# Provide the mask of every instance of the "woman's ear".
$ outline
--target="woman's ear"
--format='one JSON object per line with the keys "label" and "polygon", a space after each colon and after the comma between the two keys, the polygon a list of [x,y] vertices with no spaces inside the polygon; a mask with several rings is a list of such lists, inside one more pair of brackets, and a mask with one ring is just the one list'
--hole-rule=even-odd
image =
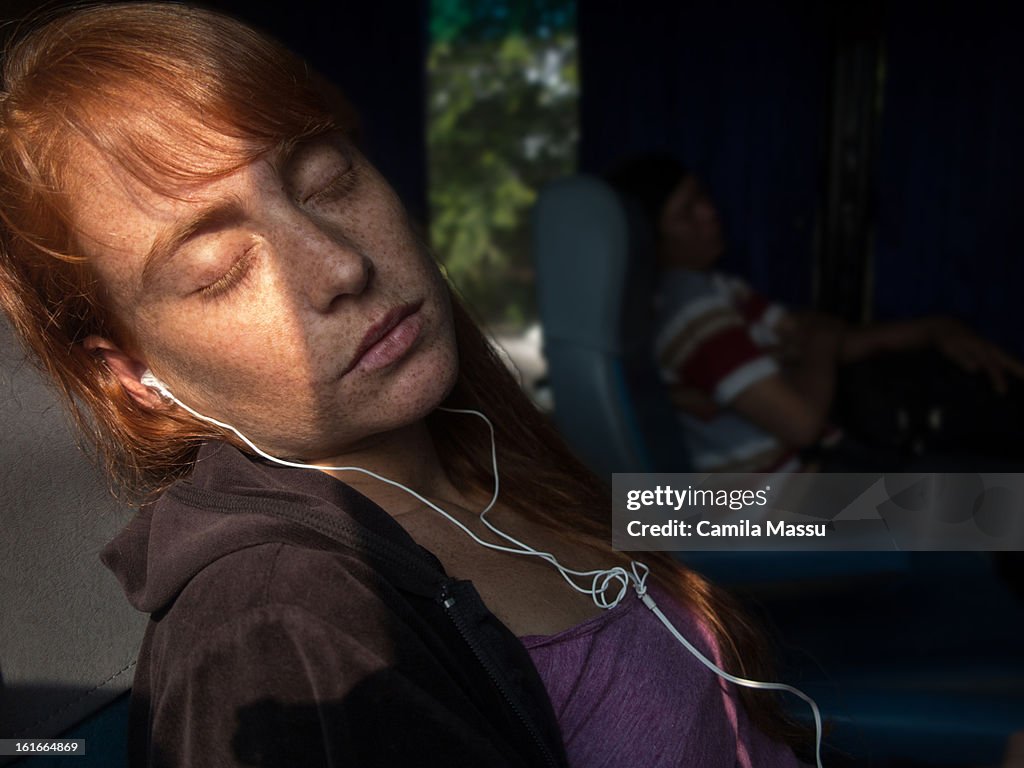
{"label": "woman's ear", "polygon": [[103,337],[92,335],[84,339],[83,346],[88,352],[101,355],[110,370],[133,399],[140,405],[147,408],[156,409],[164,405],[164,400],[158,392],[141,382],[141,378],[148,369],[146,364],[134,358],[122,350],[113,342]]}

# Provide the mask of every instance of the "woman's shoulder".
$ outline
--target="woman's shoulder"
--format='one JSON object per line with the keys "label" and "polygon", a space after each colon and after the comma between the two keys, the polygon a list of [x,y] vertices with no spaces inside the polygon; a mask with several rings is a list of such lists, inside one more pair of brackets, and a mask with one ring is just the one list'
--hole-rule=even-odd
{"label": "woman's shoulder", "polygon": [[[278,541],[262,543],[227,553],[207,564],[186,583],[162,618],[166,631],[176,634],[176,640],[191,648],[201,641],[208,642],[215,634],[228,635],[259,623],[318,624],[348,633],[370,625],[376,616],[390,615],[385,582],[363,558],[343,549],[328,549],[287,542]],[[189,642],[190,632],[196,632],[195,643]]]}
{"label": "woman's shoulder", "polygon": [[444,577],[443,571],[378,507],[328,476],[310,472],[280,473],[257,466],[237,452],[221,451],[202,463],[198,481],[193,476],[170,487],[158,500],[144,508],[104,550],[103,561],[121,582],[131,604],[171,625],[211,627],[244,612],[274,604],[292,606],[343,624],[347,614],[379,600],[387,585],[428,592]]}

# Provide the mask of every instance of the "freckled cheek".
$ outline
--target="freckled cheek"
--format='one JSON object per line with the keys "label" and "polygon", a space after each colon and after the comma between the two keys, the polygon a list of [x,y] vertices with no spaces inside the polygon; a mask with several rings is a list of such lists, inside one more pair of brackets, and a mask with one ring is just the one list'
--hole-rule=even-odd
{"label": "freckled cheek", "polygon": [[360,232],[359,237],[362,241],[367,253],[384,256],[390,259],[398,259],[407,270],[414,262],[419,266],[425,261],[433,262],[422,243],[415,233],[409,218],[397,197],[389,191],[381,190],[378,195],[367,199],[362,209],[354,219],[359,223],[355,226]]}
{"label": "freckled cheek", "polygon": [[151,359],[169,367],[169,374],[182,379],[181,390],[195,399],[218,405],[243,406],[250,401],[268,402],[285,398],[294,401],[311,396],[309,380],[312,363],[292,319],[279,313],[258,309],[247,313],[248,323],[225,316],[210,317],[197,313],[164,323],[160,333],[150,338]]}

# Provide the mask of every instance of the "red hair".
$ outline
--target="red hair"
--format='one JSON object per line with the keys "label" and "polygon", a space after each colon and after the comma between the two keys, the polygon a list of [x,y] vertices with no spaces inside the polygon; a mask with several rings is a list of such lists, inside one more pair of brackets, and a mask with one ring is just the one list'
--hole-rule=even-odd
{"label": "red hair", "polygon": [[91,439],[118,486],[139,497],[188,471],[199,444],[222,433],[183,414],[157,413],[135,404],[103,363],[78,343],[90,334],[110,338],[131,349],[131,329],[120,327],[103,303],[92,274],[77,245],[67,205],[72,186],[68,174],[75,148],[86,142],[150,188],[172,196],[177,185],[225,176],[273,149],[330,130],[353,130],[354,119],[346,104],[311,75],[304,63],[284,48],[231,18],[185,6],[157,3],[88,6],[59,17],[19,39],[7,52],[0,109],[0,303],[15,329],[55,383],[83,432]]}
{"label": "red hair", "polygon": [[[85,351],[80,340],[95,333],[132,348],[130,329],[120,328],[104,305],[102,293],[78,248],[67,205],[72,152],[83,140],[154,190],[173,196],[175,185],[225,176],[271,150],[332,130],[353,131],[354,118],[342,98],[318,81],[296,56],[239,22],[212,12],[169,3],[125,3],[76,9],[29,32],[8,51],[0,103],[0,301],[18,334],[53,381],[84,433],[96,447],[115,483],[139,498],[190,471],[199,444],[225,435],[177,410],[152,411],[136,404],[99,358]],[[495,424],[504,501],[525,517],[545,525],[558,538],[581,540],[610,560],[628,562],[629,556],[610,550],[610,496],[605,486],[573,456],[545,418],[529,402],[458,299],[452,296],[461,371],[446,404],[486,411]],[[747,621],[724,593],[662,552],[643,555],[656,580],[690,607],[715,635],[729,669],[744,676],[766,675],[765,651]],[[427,422],[451,480],[464,486],[490,489],[489,444],[485,433],[467,420],[430,418]],[[748,711],[763,730],[778,736],[791,734],[772,699],[740,689]]]}

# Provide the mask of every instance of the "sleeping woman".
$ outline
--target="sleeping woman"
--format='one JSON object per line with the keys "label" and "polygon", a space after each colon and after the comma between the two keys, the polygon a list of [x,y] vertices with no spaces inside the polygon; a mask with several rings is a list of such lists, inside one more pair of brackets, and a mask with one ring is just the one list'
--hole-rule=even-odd
{"label": "sleeping woman", "polygon": [[711,664],[748,679],[768,675],[759,640],[727,596],[663,553],[624,554],[610,549],[610,497],[530,405],[445,281],[388,184],[358,150],[350,108],[294,55],[234,19],[171,3],[123,3],[78,8],[25,31],[7,53],[0,96],[0,303],[20,337],[53,382],[122,493],[138,502],[138,511],[102,555],[136,608],[151,615],[135,672],[128,745],[131,766],[702,766],[795,766],[794,734],[771,695],[730,683],[674,638],[667,621]]}

